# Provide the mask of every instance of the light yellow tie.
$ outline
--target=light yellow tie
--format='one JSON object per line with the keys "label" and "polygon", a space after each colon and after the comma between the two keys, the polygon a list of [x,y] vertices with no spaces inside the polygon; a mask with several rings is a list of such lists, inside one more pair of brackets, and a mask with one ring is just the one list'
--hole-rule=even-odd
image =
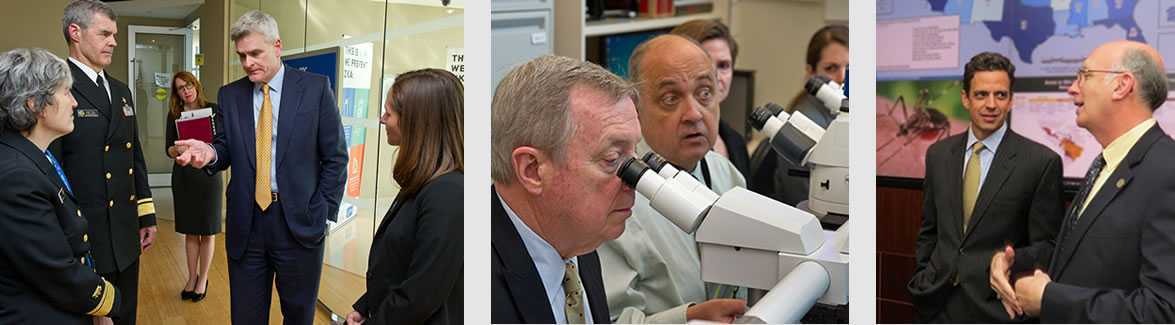
{"label": "light yellow tie", "polygon": [[983,142],[977,142],[972,146],[971,154],[964,172],[963,195],[963,233],[965,234],[970,221],[980,188],[981,170],[980,153],[984,148]]}
{"label": "light yellow tie", "polygon": [[256,143],[256,164],[255,191],[256,201],[261,210],[264,211],[272,204],[272,194],[270,176],[270,169],[272,133],[272,110],[268,83],[263,83],[261,88],[263,93],[263,102],[258,116],[259,118],[255,137]]}
{"label": "light yellow tie", "polygon": [[565,263],[565,274],[562,284],[564,290],[566,302],[565,309],[566,323],[571,324],[585,324],[585,318],[582,300],[582,286],[576,265],[569,261]]}

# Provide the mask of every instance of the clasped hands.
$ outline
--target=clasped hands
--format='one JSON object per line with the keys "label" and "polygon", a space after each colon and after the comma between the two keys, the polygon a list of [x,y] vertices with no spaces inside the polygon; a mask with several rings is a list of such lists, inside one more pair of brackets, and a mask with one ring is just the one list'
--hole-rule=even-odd
{"label": "clasped hands", "polygon": [[989,278],[990,286],[998,295],[1010,319],[1015,319],[1018,315],[1038,316],[1040,313],[1042,296],[1045,288],[1051,280],[1048,274],[1037,268],[1031,275],[1021,275],[1015,278],[1014,285],[1012,281],[1011,268],[1014,260],[1015,252],[1011,245],[1006,245],[1003,250],[994,254],[991,261]]}

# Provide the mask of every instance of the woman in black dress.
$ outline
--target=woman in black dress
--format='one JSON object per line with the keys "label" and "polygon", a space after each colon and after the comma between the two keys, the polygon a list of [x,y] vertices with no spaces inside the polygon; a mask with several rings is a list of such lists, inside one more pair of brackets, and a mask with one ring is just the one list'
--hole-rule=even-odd
{"label": "woman in black dress", "polygon": [[[221,232],[221,223],[222,199],[224,191],[223,181],[219,173],[209,176],[202,170],[177,165],[173,166],[172,177],[176,232],[185,234],[188,277],[180,298],[197,302],[203,299],[207,294],[208,275],[214,251],[214,235]],[[208,102],[203,93],[201,84],[191,72],[182,71],[173,76],[167,123],[167,143],[172,144],[179,139],[175,121],[182,112],[210,108],[214,113],[218,111],[216,104]],[[168,146],[167,155],[173,159],[179,154],[174,146]],[[214,114],[212,118],[213,132],[216,132],[219,122]]]}
{"label": "woman in black dress", "polygon": [[354,311],[347,316],[347,324],[463,324],[463,85],[452,73],[438,69],[426,69],[408,72],[398,76],[388,95],[384,113],[379,121],[386,126],[388,144],[399,146],[392,177],[401,185],[401,190],[376,231],[369,257],[366,291],[353,305]]}

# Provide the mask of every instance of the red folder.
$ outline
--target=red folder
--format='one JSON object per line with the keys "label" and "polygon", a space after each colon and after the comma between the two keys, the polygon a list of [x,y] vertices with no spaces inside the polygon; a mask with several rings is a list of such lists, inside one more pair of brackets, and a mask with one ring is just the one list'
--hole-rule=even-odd
{"label": "red folder", "polygon": [[212,143],[213,139],[212,119],[210,115],[205,117],[183,120],[176,120],[176,127],[179,140],[196,139],[208,143]]}

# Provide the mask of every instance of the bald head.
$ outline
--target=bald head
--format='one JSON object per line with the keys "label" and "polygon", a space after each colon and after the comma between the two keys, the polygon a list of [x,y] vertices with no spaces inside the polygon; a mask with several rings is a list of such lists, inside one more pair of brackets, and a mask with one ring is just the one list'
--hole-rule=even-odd
{"label": "bald head", "polygon": [[1133,91],[1141,102],[1153,111],[1162,105],[1166,100],[1168,90],[1164,62],[1160,52],[1146,44],[1133,41],[1115,41],[1101,45],[1091,53],[1087,60],[1113,67],[1117,70],[1129,72],[1129,78],[1133,83]]}
{"label": "bald head", "polygon": [[644,75],[650,67],[666,63],[672,63],[679,67],[705,62],[713,65],[709,56],[697,41],[674,34],[665,34],[653,38],[640,44],[631,55],[629,62],[629,80],[635,83],[643,82]]}

